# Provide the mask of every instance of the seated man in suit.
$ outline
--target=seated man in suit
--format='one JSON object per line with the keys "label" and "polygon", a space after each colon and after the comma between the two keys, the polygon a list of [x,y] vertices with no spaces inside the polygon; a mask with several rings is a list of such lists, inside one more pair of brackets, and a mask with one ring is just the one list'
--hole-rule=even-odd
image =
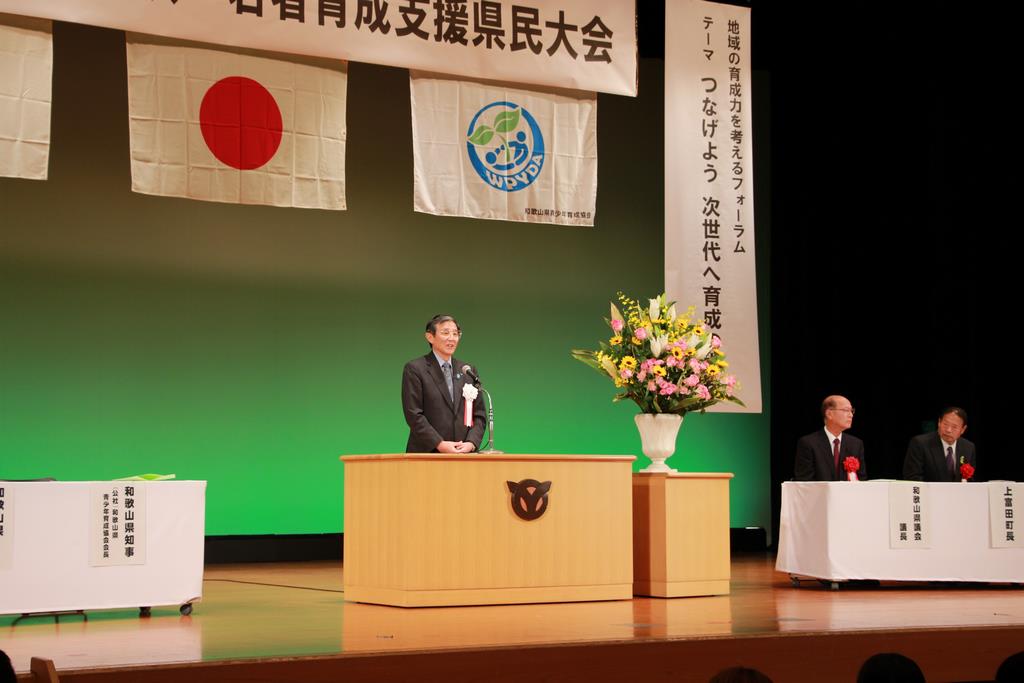
{"label": "seated man in suit", "polygon": [[472,409],[472,427],[465,426],[463,386],[469,381],[463,370],[463,362],[452,357],[461,337],[461,329],[453,317],[446,315],[436,315],[427,323],[425,337],[432,350],[425,355],[408,362],[404,367],[402,383],[402,400],[405,417],[410,429],[406,452],[468,453],[479,448],[484,430],[485,414],[482,397],[474,399]]}
{"label": "seated man in suit", "polygon": [[956,407],[948,407],[942,413],[938,422],[937,431],[917,436],[911,439],[906,453],[903,470],[904,479],[931,482],[956,482],[961,480],[960,466],[964,464],[975,466],[975,447],[972,442],[961,437],[967,428],[967,414],[963,409]]}
{"label": "seated man in suit", "polygon": [[848,476],[843,463],[847,457],[855,457],[859,462],[858,479],[862,480],[866,479],[866,460],[864,454],[863,442],[856,437],[844,433],[852,424],[855,411],[849,400],[842,396],[834,395],[825,398],[821,407],[824,428],[800,438],[797,445],[794,472],[794,479],[798,481],[826,481],[847,480]]}

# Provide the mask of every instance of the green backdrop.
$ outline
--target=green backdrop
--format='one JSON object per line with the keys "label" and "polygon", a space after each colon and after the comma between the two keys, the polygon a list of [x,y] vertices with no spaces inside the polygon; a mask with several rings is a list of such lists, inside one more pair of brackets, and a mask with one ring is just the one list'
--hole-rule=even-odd
{"label": "green backdrop", "polygon": [[[662,62],[642,61],[639,98],[599,96],[599,190],[596,224],[592,229],[436,217],[413,213],[411,139],[407,72],[357,63],[349,67],[346,213],[242,206],[143,196],[130,192],[123,33],[59,23],[55,27],[53,131],[49,181],[0,180],[0,478],[102,479],[152,471],[207,481],[208,535],[342,532],[342,454],[400,452],[407,436],[399,395],[402,364],[427,350],[421,331],[430,315],[451,311],[466,332],[457,355],[477,365],[496,402],[498,447],[508,452],[640,454],[631,404],[611,404],[611,383],[569,357],[570,347],[592,347],[607,331],[602,320],[617,289],[643,297],[663,289]],[[693,415],[686,417],[672,465],[685,470],[733,472],[732,526],[769,526],[768,413],[760,415]],[[761,315],[762,357],[768,358],[766,316]]]}

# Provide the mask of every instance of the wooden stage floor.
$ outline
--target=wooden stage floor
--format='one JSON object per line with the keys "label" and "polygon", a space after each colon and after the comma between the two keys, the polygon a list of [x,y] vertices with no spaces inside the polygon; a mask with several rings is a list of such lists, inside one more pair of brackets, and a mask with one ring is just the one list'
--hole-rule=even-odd
{"label": "wooden stage floor", "polygon": [[189,617],[180,616],[176,608],[154,608],[151,618],[139,619],[136,610],[90,612],[87,623],[79,616],[22,619],[0,616],[0,648],[9,654],[25,681],[31,655],[53,658],[62,681],[354,681],[441,680],[447,681],[704,681],[723,667],[740,664],[760,668],[776,681],[852,681],[861,662],[873,652],[900,651],[920,662],[929,681],[988,680],[1005,656],[1024,649],[1024,589],[1005,586],[943,587],[920,585],[847,586],[835,593],[815,583],[793,589],[786,575],[774,572],[774,557],[756,555],[733,558],[730,596],[538,605],[404,609],[344,602],[341,564],[323,562],[211,566],[206,569],[203,600]]}

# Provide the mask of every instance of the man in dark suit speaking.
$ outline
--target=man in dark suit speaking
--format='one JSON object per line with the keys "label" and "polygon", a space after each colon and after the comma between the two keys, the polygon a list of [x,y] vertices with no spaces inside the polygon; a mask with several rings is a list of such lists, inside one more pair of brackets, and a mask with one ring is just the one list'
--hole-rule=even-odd
{"label": "man in dark suit speaking", "polygon": [[826,481],[847,480],[848,476],[843,463],[847,457],[855,457],[859,462],[858,479],[866,480],[866,464],[863,442],[856,437],[844,433],[852,424],[855,411],[849,400],[842,396],[833,395],[825,398],[821,407],[824,428],[801,438],[797,444],[794,473],[794,479],[798,481]]}
{"label": "man in dark suit speaking", "polygon": [[945,409],[939,419],[937,431],[917,436],[910,440],[904,463],[903,474],[905,479],[932,482],[957,482],[961,480],[960,466],[966,463],[975,468],[975,447],[972,442],[961,437],[967,428],[967,414],[962,408],[950,407]]}
{"label": "man in dark suit speaking", "polygon": [[482,395],[473,400],[471,414],[472,426],[465,426],[465,407],[464,386],[474,384],[462,369],[464,364],[453,356],[461,337],[461,328],[452,316],[436,315],[427,323],[425,337],[432,350],[425,355],[408,362],[404,367],[402,383],[402,400],[405,418],[411,430],[405,452],[467,453],[478,449],[483,435],[485,418]]}

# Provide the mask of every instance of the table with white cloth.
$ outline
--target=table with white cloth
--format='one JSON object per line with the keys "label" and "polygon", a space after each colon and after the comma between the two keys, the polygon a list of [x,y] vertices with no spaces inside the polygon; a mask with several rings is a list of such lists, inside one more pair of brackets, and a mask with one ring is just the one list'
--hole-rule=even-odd
{"label": "table with white cloth", "polygon": [[[6,614],[124,608],[147,608],[164,605],[180,606],[183,613],[191,612],[191,603],[201,599],[204,555],[206,481],[32,482],[0,481],[7,507],[3,530],[6,536],[0,559],[0,614]],[[131,485],[144,494],[146,526],[140,534],[139,563],[97,567],[95,556],[97,542],[96,523],[97,486]]]}
{"label": "table with white cloth", "polygon": [[984,483],[916,483],[925,488],[929,503],[930,548],[892,548],[890,541],[890,481],[870,481],[863,482],[783,482],[779,543],[776,570],[795,575],[834,581],[867,579],[909,581],[951,581],[1017,583],[1024,582],[1024,547],[996,548],[991,545],[989,485]]}

